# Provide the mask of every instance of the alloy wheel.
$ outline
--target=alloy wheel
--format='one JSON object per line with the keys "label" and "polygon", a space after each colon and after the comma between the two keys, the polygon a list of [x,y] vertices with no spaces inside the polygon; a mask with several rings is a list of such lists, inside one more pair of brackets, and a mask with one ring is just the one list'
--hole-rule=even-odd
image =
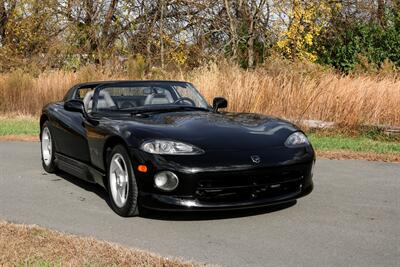
{"label": "alloy wheel", "polygon": [[129,175],[126,163],[122,155],[118,153],[113,155],[110,163],[109,174],[111,194],[115,203],[117,207],[122,208],[125,204],[127,202],[129,190]]}

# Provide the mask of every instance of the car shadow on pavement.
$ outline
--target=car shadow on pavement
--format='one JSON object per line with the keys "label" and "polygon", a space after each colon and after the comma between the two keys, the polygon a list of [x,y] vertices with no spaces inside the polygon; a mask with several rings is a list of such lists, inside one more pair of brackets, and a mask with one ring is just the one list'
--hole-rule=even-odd
{"label": "car shadow on pavement", "polygon": [[188,221],[211,220],[218,220],[245,217],[260,215],[281,210],[289,208],[295,205],[298,202],[295,200],[290,202],[282,204],[271,206],[239,210],[217,211],[182,211],[184,212],[176,211],[172,212],[166,211],[160,211],[146,210],[143,214],[139,215],[144,218],[152,219],[156,220],[177,221]]}
{"label": "car shadow on pavement", "polygon": [[58,171],[56,175],[61,178],[87,191],[94,193],[105,201],[110,208],[111,208],[108,194],[106,190],[101,186],[97,184],[88,182],[84,180],[80,179],[62,171]]}
{"label": "car shadow on pavement", "polygon": [[[139,216],[148,219],[170,221],[189,221],[212,220],[217,220],[253,216],[260,215],[286,209],[293,206],[298,202],[295,200],[293,201],[277,205],[255,208],[239,210],[217,211],[173,211],[175,212],[167,211],[161,211],[142,209]],[[108,194],[104,188],[99,185],[82,180],[64,172],[60,171],[57,176],[87,191],[94,193],[105,201],[111,210],[111,206]],[[115,216],[119,216],[116,213]]]}

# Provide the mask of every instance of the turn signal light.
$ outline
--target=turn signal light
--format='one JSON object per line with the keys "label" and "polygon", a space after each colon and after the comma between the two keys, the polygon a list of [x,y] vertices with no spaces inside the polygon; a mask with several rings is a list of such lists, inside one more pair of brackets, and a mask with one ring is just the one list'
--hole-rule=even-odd
{"label": "turn signal light", "polygon": [[141,172],[146,173],[148,170],[147,166],[145,165],[138,165],[137,170]]}

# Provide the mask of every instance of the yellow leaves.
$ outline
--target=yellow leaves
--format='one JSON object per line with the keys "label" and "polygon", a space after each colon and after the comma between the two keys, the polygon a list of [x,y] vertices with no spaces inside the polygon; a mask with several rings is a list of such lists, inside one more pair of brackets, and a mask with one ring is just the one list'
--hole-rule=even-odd
{"label": "yellow leaves", "polygon": [[277,42],[277,47],[281,49],[282,49],[287,46],[288,42],[288,40],[281,40]]}
{"label": "yellow leaves", "polygon": [[314,53],[305,52],[304,56],[303,54],[303,58],[304,58],[311,62],[315,62],[318,58],[317,55],[313,54]]}
{"label": "yellow leaves", "polygon": [[[186,63],[188,59],[189,50],[187,46],[187,41],[185,40],[181,40],[178,42],[174,40],[169,36],[167,35],[163,35],[162,39],[163,38],[165,53],[171,62],[172,62],[180,67],[181,67],[186,64]],[[160,41],[157,41],[156,44],[157,47],[160,47]]]}
{"label": "yellow leaves", "polygon": [[44,7],[44,2],[40,2],[24,0],[19,2],[18,3],[14,11],[12,12],[6,25],[6,38],[3,45],[8,47],[17,54],[22,54],[29,55],[33,52],[39,51],[43,49],[46,42],[48,42],[49,36],[48,38],[49,27],[51,20],[49,12]]}
{"label": "yellow leaves", "polygon": [[313,35],[309,32],[305,34],[304,39],[304,40],[306,44],[311,46],[313,43]]}
{"label": "yellow leaves", "polygon": [[188,58],[188,56],[185,52],[185,51],[180,50],[182,51],[175,51],[171,52],[171,58],[177,65],[181,66],[185,64]]}
{"label": "yellow leaves", "polygon": [[293,0],[292,9],[290,20],[290,24],[287,30],[281,34],[280,39],[276,45],[277,50],[281,52],[286,57],[290,59],[298,58],[307,60],[313,62],[317,60],[317,56],[312,51],[312,47],[316,36],[320,35],[323,26],[329,21],[332,10],[327,0],[323,0],[318,2],[312,1]]}

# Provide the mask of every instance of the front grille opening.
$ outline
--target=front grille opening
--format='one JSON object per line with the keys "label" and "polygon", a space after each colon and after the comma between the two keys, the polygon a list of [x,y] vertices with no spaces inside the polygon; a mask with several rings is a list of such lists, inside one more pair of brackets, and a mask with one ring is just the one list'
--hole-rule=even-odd
{"label": "front grille opening", "polygon": [[204,179],[199,180],[195,193],[196,197],[203,202],[229,202],[250,201],[254,200],[284,197],[291,194],[300,192],[304,178],[304,176],[299,172],[291,172],[282,172],[278,175],[265,175],[256,176],[224,177]]}

